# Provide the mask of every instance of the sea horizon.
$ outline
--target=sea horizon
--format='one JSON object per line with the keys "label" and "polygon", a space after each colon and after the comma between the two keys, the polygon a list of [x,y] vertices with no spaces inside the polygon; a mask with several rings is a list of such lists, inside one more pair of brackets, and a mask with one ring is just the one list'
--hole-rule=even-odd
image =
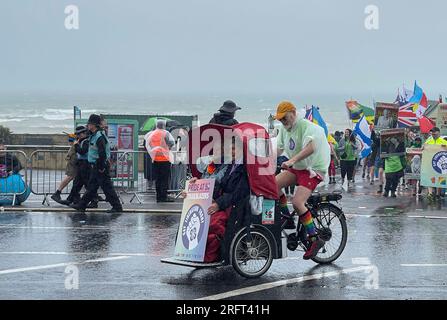
{"label": "sea horizon", "polygon": [[0,125],[8,127],[15,133],[60,133],[73,130],[73,106],[77,106],[81,109],[83,118],[87,118],[92,113],[146,114],[181,115],[197,115],[201,124],[207,123],[217,111],[224,101],[230,99],[236,102],[243,109],[236,113],[236,119],[240,122],[253,122],[265,125],[270,114],[274,114],[277,105],[280,101],[287,100],[292,101],[299,109],[312,105],[320,107],[320,112],[328,126],[329,131],[342,130],[351,125],[348,119],[345,104],[347,100],[354,99],[367,106],[373,107],[373,101],[393,102],[396,95],[391,93],[374,95],[366,93],[347,94],[333,93],[269,93],[261,92],[255,93],[241,92],[181,93],[145,92],[101,93],[59,92],[55,93],[47,92],[30,92],[16,92],[0,93]]}

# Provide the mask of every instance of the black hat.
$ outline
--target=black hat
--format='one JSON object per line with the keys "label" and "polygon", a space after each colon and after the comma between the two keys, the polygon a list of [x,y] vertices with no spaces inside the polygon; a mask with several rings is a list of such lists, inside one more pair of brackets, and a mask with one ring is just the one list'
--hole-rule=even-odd
{"label": "black hat", "polygon": [[80,126],[76,127],[76,129],[75,134],[78,135],[82,133],[86,132],[89,130],[84,126]]}
{"label": "black hat", "polygon": [[440,129],[438,127],[434,127],[429,131],[432,132],[440,132]]}
{"label": "black hat", "polygon": [[88,124],[90,124],[95,125],[99,127],[101,123],[101,117],[99,115],[93,114],[89,116]]}
{"label": "black hat", "polygon": [[236,105],[236,103],[230,100],[228,100],[224,102],[222,106],[219,110],[220,111],[222,111],[232,113],[237,112],[235,111],[242,109]]}

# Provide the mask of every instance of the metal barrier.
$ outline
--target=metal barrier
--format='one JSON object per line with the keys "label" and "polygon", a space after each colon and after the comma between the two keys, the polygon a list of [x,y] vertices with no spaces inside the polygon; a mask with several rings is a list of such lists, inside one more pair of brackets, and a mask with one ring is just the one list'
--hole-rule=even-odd
{"label": "metal barrier", "polygon": [[[129,166],[127,168],[128,172],[124,175],[128,180],[122,180],[124,192],[128,194],[132,194],[133,196],[130,201],[131,203],[136,199],[141,205],[143,202],[141,195],[148,194],[155,194],[155,185],[153,177],[146,171],[151,170],[151,161],[148,165],[148,153],[145,151],[129,151],[124,154],[123,157],[129,159],[133,159],[137,157],[139,161],[143,160],[143,169],[140,165],[138,169],[139,170],[131,172],[134,169]],[[174,193],[176,198],[178,198],[184,189],[188,176],[186,152],[182,152],[172,151],[174,163],[171,165],[170,176],[170,185],[169,183],[168,193]]]}
{"label": "metal barrier", "polygon": [[[28,163],[26,154],[22,151],[16,150],[2,150],[0,153],[0,161],[1,197],[12,197],[12,205],[16,205],[17,197],[23,195],[27,192],[28,183],[27,164]],[[8,179],[12,173],[15,174],[23,174],[23,178],[24,186],[23,191],[17,192],[14,190],[18,187],[15,181],[8,181]]]}
{"label": "metal barrier", "polygon": [[[68,151],[64,150],[37,150],[32,152],[28,160],[29,166],[29,184],[32,194],[44,196],[43,197],[42,205],[46,204],[50,207],[50,203],[48,197],[57,191],[62,181],[66,178],[70,182],[61,190],[61,194],[65,195],[69,194],[73,183],[73,179],[69,180],[66,173],[67,165],[66,156]],[[117,193],[121,203],[124,203],[120,195],[121,192],[120,187],[121,186],[120,181],[114,181]],[[124,153],[112,152],[112,156],[122,154]],[[112,175],[112,179],[115,180],[116,176]]]}
{"label": "metal barrier", "polygon": [[[0,151],[0,175],[1,173],[2,154],[4,154],[3,162],[7,163],[8,157],[15,155],[22,167],[21,172],[23,172],[24,181],[34,195],[43,196],[42,205],[51,206],[48,197],[57,191],[61,183],[66,177],[67,162],[66,158],[67,154],[67,148],[56,150],[55,149],[47,150],[41,149],[33,151],[28,157],[25,152],[18,150],[14,150]],[[128,151],[124,152],[112,151],[110,174],[121,203],[125,204],[120,194],[124,193],[132,195],[130,202],[131,204],[136,198],[141,205],[143,203],[142,195],[155,194],[155,184],[151,175],[147,173],[148,168],[145,158],[149,158],[147,151]],[[185,186],[185,184],[190,175],[188,175],[186,152],[173,151],[174,163],[172,164],[169,188],[168,193],[175,193],[175,198],[179,197]],[[61,190],[61,195],[69,195],[73,182],[70,180],[66,186]],[[15,204],[16,197],[25,193],[25,191],[21,193],[2,193],[3,196],[12,196]]]}

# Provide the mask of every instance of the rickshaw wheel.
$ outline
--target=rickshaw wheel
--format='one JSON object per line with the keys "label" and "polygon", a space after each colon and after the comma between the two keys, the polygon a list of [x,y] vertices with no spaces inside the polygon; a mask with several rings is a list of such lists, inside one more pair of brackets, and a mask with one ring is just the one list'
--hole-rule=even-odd
{"label": "rickshaw wheel", "polygon": [[250,247],[248,245],[246,232],[240,232],[236,237],[231,248],[233,268],[242,276],[246,278],[258,278],[268,271],[273,261],[273,250],[272,245],[273,241],[266,231],[259,229],[250,230],[252,241]]}
{"label": "rickshaw wheel", "polygon": [[315,262],[321,264],[329,264],[338,259],[343,252],[347,242],[348,233],[346,219],[342,211],[337,207],[331,204],[324,203],[319,206],[316,217],[314,215],[314,221],[322,239],[326,242],[325,246],[320,250],[316,257],[312,259]]}

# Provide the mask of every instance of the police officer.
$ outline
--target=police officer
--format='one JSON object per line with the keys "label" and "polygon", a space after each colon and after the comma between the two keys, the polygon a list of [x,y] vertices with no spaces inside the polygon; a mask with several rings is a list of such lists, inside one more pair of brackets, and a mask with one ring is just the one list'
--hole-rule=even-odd
{"label": "police officer", "polygon": [[78,204],[72,205],[70,206],[79,211],[84,212],[88,204],[96,197],[98,188],[101,187],[106,196],[106,200],[112,205],[112,209],[107,212],[110,213],[122,212],[123,210],[121,203],[114,189],[110,176],[109,160],[111,154],[109,141],[103,130],[101,128],[101,116],[92,113],[88,121],[88,128],[91,134],[89,139],[88,162],[90,166],[90,176],[86,192]]}
{"label": "police officer", "polygon": [[[88,162],[88,152],[89,148],[88,129],[84,126],[78,126],[75,133],[77,137],[74,147],[76,151],[77,157],[77,173],[70,193],[66,200],[63,200],[58,203],[69,206],[72,203],[78,203],[80,200],[80,193],[83,187],[87,188],[89,180],[90,174],[90,166]],[[88,208],[98,208],[98,201],[97,196],[91,202],[88,206]]]}

